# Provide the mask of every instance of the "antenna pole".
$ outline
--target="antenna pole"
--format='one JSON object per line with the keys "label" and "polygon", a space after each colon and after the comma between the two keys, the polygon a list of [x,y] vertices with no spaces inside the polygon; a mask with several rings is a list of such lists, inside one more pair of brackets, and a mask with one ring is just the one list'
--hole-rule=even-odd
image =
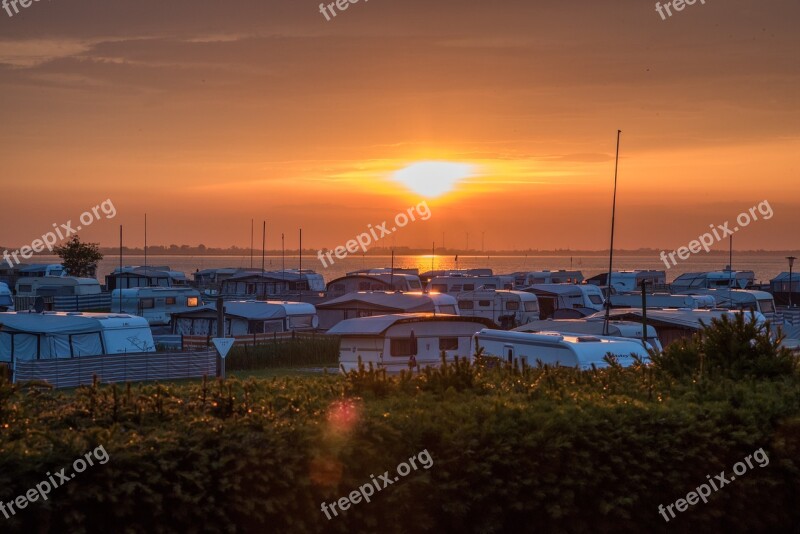
{"label": "antenna pole", "polygon": [[119,253],[119,259],[120,271],[118,279],[117,288],[119,292],[119,310],[122,314],[122,291],[121,282],[123,271],[123,258],[122,254],[123,240],[123,227],[124,226],[120,225],[120,230]]}
{"label": "antenna pole", "polygon": [[606,282],[607,290],[606,302],[605,306],[606,310],[604,324],[604,335],[608,335],[609,329],[610,311],[611,281],[613,265],[614,234],[615,228],[615,219],[616,201],[619,153],[621,130],[617,131],[617,139],[615,163],[614,184],[612,207],[611,234],[609,256],[609,265],[608,274]]}
{"label": "antenna pole", "polygon": [[148,265],[147,260],[147,215],[145,212],[144,217],[144,257],[145,275],[148,280],[148,286],[150,286],[150,282]]}
{"label": "antenna pole", "polygon": [[254,221],[251,217],[251,229],[250,250],[250,267],[252,270],[253,266],[253,253],[254,225]]}

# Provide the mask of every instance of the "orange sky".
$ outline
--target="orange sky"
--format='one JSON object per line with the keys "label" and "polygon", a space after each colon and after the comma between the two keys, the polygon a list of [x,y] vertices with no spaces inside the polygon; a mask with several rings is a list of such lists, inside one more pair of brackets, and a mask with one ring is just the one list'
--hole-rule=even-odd
{"label": "orange sky", "polygon": [[504,2],[381,0],[357,3],[328,23],[312,1],[140,1],[58,0],[37,3],[11,18],[0,10],[0,173],[6,200],[0,221],[0,245],[19,246],[110,197],[118,215],[81,231],[82,238],[113,246],[123,223],[130,246],[141,246],[143,213],[148,212],[150,244],[249,245],[250,218],[269,220],[268,248],[276,248],[281,230],[292,236],[303,226],[305,247],[331,248],[423,199],[390,179],[393,172],[417,161],[436,160],[471,164],[476,171],[450,193],[428,201],[433,217],[408,226],[394,236],[395,245],[428,247],[445,233],[448,247],[478,246],[483,231],[486,249],[607,248],[616,129],[623,129],[618,198],[617,247],[675,248],[768,199],[775,215],[737,233],[737,248],[797,249],[800,214],[799,34],[796,29],[800,6],[791,0],[699,3],[663,22],[651,3],[638,1]]}

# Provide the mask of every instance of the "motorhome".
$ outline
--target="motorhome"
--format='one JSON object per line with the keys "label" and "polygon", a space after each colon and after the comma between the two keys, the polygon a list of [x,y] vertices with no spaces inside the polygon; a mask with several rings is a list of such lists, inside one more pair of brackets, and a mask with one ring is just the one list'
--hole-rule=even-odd
{"label": "motorhome", "polygon": [[509,276],[468,276],[456,275],[454,276],[438,276],[431,279],[427,286],[426,290],[430,293],[436,292],[437,293],[456,294],[466,291],[473,291],[478,289],[507,290],[513,290],[513,279]]}
{"label": "motorhome", "polygon": [[143,317],[152,325],[170,325],[171,314],[194,309],[204,305],[199,291],[195,289],[186,287],[136,287],[122,290],[117,289],[112,292],[111,303],[111,312],[126,313]]}
{"label": "motorhome", "polygon": [[[710,309],[716,307],[716,301],[714,297],[710,295],[674,295],[666,293],[654,293],[652,294],[646,294],[646,304],[647,308],[674,308],[697,309]],[[642,308],[642,298],[641,294],[633,293],[628,294],[621,294],[611,295],[610,302],[612,308]]]}
{"label": "motorhome", "polygon": [[456,298],[450,295],[433,293],[388,291],[360,291],[346,294],[340,297],[317,304],[317,311],[320,316],[320,329],[329,329],[343,320],[354,318],[399,313],[428,312],[438,314],[458,315],[459,311]]}
{"label": "motorhome", "polygon": [[496,325],[506,329],[513,328],[539,318],[539,308],[537,298],[534,294],[526,292],[507,290],[482,289],[473,291],[466,291],[457,294],[458,307],[462,316],[483,317],[489,319]]}
{"label": "motorhome", "polygon": [[555,271],[546,270],[542,271],[522,272],[517,272],[510,274],[514,279],[515,288],[522,288],[529,287],[536,284],[579,284],[583,282],[584,277],[581,271],[567,270],[559,270]]}
{"label": "motorhome", "polygon": [[[666,286],[666,272],[662,270],[629,270],[627,271],[612,271],[611,276],[611,286],[618,294],[630,292],[640,291],[643,283],[646,283],[649,288],[662,288]],[[607,286],[608,273],[601,273],[586,280],[586,283],[603,287]]]}
{"label": "motorhome", "polygon": [[357,369],[359,360],[367,367],[371,364],[376,369],[384,369],[388,372],[408,371],[412,355],[421,369],[427,366],[438,367],[441,361],[441,354],[444,353],[446,361],[451,361],[457,356],[468,359],[471,355],[473,335],[480,330],[492,326],[491,321],[480,317],[464,317],[423,313],[384,315],[344,320],[334,327],[327,333],[340,336],[340,353],[339,364],[341,372],[348,372]]}
{"label": "motorhome", "polygon": [[[614,320],[608,322],[607,330],[604,317],[596,317],[576,319],[544,320],[537,320],[513,329],[514,331],[534,333],[549,332],[557,332],[562,334],[579,335],[606,335],[642,341],[642,322]],[[654,326],[648,325],[645,340],[650,346],[659,351],[663,349]]]}
{"label": "motorhome", "polygon": [[16,296],[21,297],[75,296],[98,295],[102,292],[99,282],[93,278],[81,278],[65,276],[63,277],[50,277],[19,278],[16,287]]}
{"label": "motorhome", "polygon": [[0,282],[0,311],[14,311],[14,303],[11,291],[6,283]]}
{"label": "motorhome", "polygon": [[419,276],[419,268],[383,267],[385,268],[374,268],[364,269],[348,272],[345,275],[361,275],[396,274],[405,274],[415,276]]}
{"label": "motorhome", "polygon": [[538,284],[522,290],[535,294],[538,300],[541,319],[552,318],[577,318],[588,315],[604,309],[604,300],[602,291],[598,286],[586,284]]}
{"label": "motorhome", "polygon": [[687,290],[702,289],[729,288],[736,289],[746,289],[753,285],[755,276],[753,271],[734,271],[727,269],[722,271],[700,272],[685,273],[677,277],[670,285],[671,291],[676,294]]}
{"label": "motorhome", "polygon": [[109,354],[155,352],[155,347],[150,327],[144,318],[125,314],[92,313],[72,312],[45,312],[41,313],[19,312],[0,312],[0,361],[12,362],[16,359],[26,360],[64,358]]}
{"label": "motorhome", "polygon": [[572,335],[555,332],[533,333],[484,329],[475,335],[475,350],[485,356],[493,356],[513,364],[524,362],[527,366],[536,366],[540,364],[554,366],[575,367],[584,370],[594,367],[600,368],[609,366],[605,359],[608,354],[613,355],[621,366],[631,366],[635,361],[633,354],[643,362],[649,362],[649,355],[647,351],[653,348],[648,344],[626,338],[592,335]]}
{"label": "motorhome", "polygon": [[[310,303],[282,301],[224,301],[224,336],[280,332],[314,330],[318,328],[319,322],[315,306]],[[211,303],[194,310],[175,313],[172,317],[172,334],[214,336],[217,332],[217,315],[216,303]]]}
{"label": "motorhome", "polygon": [[351,273],[346,276],[334,279],[327,284],[326,288],[328,297],[337,298],[358,291],[403,291],[416,292],[422,290],[421,282],[418,276],[412,274],[394,273],[355,274]]}

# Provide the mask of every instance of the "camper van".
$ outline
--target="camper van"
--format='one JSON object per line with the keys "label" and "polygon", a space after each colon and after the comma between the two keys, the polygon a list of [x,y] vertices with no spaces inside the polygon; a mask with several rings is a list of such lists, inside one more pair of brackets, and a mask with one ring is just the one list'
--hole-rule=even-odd
{"label": "camper van", "polygon": [[540,318],[576,318],[592,314],[604,309],[604,300],[602,291],[598,286],[587,284],[538,284],[522,290],[537,295],[540,311]]}
{"label": "camper van", "polygon": [[[666,284],[666,272],[662,270],[630,270],[628,271],[615,271],[611,273],[611,285],[617,293],[622,293],[640,291],[642,284],[646,282],[650,288],[655,287],[663,288]],[[607,286],[608,273],[602,273],[588,279],[586,283],[603,287]]]}
{"label": "camper van", "polygon": [[[646,294],[646,304],[647,308],[674,308],[697,309],[710,309],[715,307],[716,301],[714,297],[709,295],[673,295],[665,293]],[[642,308],[642,298],[641,294],[631,293],[633,294],[624,294],[612,295],[609,300],[613,308]]]}
{"label": "camper van", "polygon": [[16,296],[23,297],[79,296],[98,295],[102,292],[99,282],[93,278],[81,278],[65,276],[61,277],[49,276],[44,277],[20,278],[16,285]]}
{"label": "camper van", "polygon": [[583,282],[584,278],[581,271],[565,270],[550,271],[551,270],[522,272],[517,272],[510,274],[514,279],[515,288],[523,288],[538,284],[579,284]]}
{"label": "camper van", "polygon": [[466,291],[457,294],[458,307],[462,316],[483,317],[492,321],[498,326],[507,329],[513,328],[539,318],[539,309],[537,297],[530,293],[518,291],[482,289],[484,290]]}
{"label": "camper van", "polygon": [[478,289],[501,290],[512,290],[514,285],[512,276],[479,276],[481,277],[455,275],[457,276],[441,276],[432,278],[427,286],[427,292],[431,293],[435,293],[457,294],[466,291],[473,291]]}
{"label": "camper van", "polygon": [[171,314],[198,308],[203,304],[199,291],[193,288],[169,287],[135,287],[128,289],[116,289],[112,292],[111,307],[112,312],[121,313],[127,313],[144,317],[152,325],[170,325]]}
{"label": "camper van", "polygon": [[457,356],[468,359],[471,355],[471,346],[473,335],[481,329],[493,327],[492,321],[479,317],[464,317],[423,313],[407,313],[350,319],[340,322],[327,333],[341,337],[339,365],[342,372],[348,372],[357,369],[359,358],[367,368],[370,364],[376,369],[384,369],[388,372],[398,372],[408,369],[412,354],[419,368],[440,366],[442,352],[448,362]]}
{"label": "camper van", "polygon": [[593,335],[572,335],[553,332],[531,333],[484,329],[477,333],[475,337],[476,351],[483,349],[483,356],[494,356],[510,363],[523,362],[530,366],[536,366],[540,363],[553,366],[577,367],[583,370],[590,369],[594,366],[600,368],[608,366],[604,359],[607,354],[612,354],[622,366],[628,366],[634,363],[633,355],[648,363],[649,357],[647,350],[653,348],[648,344],[646,348],[642,342],[624,338]]}
{"label": "camper van", "polygon": [[6,283],[0,282],[0,311],[13,311],[14,307],[14,303],[11,291]]}
{"label": "camper van", "polygon": [[155,347],[150,327],[144,318],[123,314],[68,312],[45,312],[41,313],[19,312],[0,313],[0,361],[11,362],[15,359],[27,360],[42,359],[67,358],[109,354],[155,352]]}

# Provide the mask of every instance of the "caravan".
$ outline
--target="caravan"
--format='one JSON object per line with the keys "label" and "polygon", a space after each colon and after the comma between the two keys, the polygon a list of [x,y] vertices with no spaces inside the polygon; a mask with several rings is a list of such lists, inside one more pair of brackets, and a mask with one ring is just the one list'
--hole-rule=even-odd
{"label": "caravan", "polygon": [[144,317],[152,325],[170,325],[171,314],[198,308],[203,304],[199,291],[193,288],[179,287],[135,287],[128,289],[116,289],[112,292],[111,307],[112,312],[121,313],[127,313]]}
{"label": "caravan", "polygon": [[540,311],[540,318],[577,318],[591,314],[604,309],[604,300],[602,291],[598,286],[587,284],[538,284],[522,290],[535,294],[538,299]]}
{"label": "caravan", "polygon": [[0,282],[0,311],[14,311],[14,302],[11,291],[6,283]]}
{"label": "caravan", "polygon": [[539,318],[539,309],[537,297],[530,293],[518,291],[484,289],[473,291],[466,291],[457,294],[458,307],[462,316],[483,317],[493,321],[496,325],[506,329],[513,328]]}
{"label": "caravan", "polygon": [[427,286],[427,292],[432,293],[436,293],[457,294],[466,291],[472,291],[480,289],[493,290],[512,290],[514,283],[512,276],[469,276],[456,275],[452,276],[438,276],[431,279]]}
{"label": "caravan", "polygon": [[77,296],[98,295],[102,292],[99,282],[93,278],[81,278],[66,276],[60,277],[48,276],[44,277],[20,278],[16,285],[16,296],[21,297],[41,297],[64,296]]}
{"label": "caravan", "polygon": [[[642,283],[646,283],[651,288],[662,288],[666,286],[666,272],[662,270],[631,270],[627,271],[615,271],[611,273],[611,285],[617,293],[635,292],[641,290]],[[608,273],[602,273],[588,279],[586,283],[603,287],[607,286]]]}
{"label": "caravan", "polygon": [[489,320],[478,317],[464,317],[423,313],[406,313],[343,320],[327,333],[341,337],[339,365],[342,372],[357,370],[359,359],[367,368],[371,365],[377,369],[384,369],[389,372],[398,372],[409,369],[409,363],[415,360],[420,369],[427,366],[435,367],[440,365],[442,352],[446,360],[451,361],[457,356],[467,359],[471,356],[473,335],[480,330],[493,326]]}
{"label": "caravan", "polygon": [[650,362],[647,350],[652,348],[649,344],[645,346],[642,342],[624,338],[590,335],[573,335],[554,332],[531,333],[483,329],[475,335],[476,354],[480,350],[484,356],[494,356],[510,363],[523,362],[529,366],[537,366],[539,362],[546,365],[556,365],[568,367],[576,367],[585,370],[595,367],[601,368],[609,365],[604,359],[608,353],[613,355],[622,366],[631,366],[634,362],[633,354],[644,362]]}

